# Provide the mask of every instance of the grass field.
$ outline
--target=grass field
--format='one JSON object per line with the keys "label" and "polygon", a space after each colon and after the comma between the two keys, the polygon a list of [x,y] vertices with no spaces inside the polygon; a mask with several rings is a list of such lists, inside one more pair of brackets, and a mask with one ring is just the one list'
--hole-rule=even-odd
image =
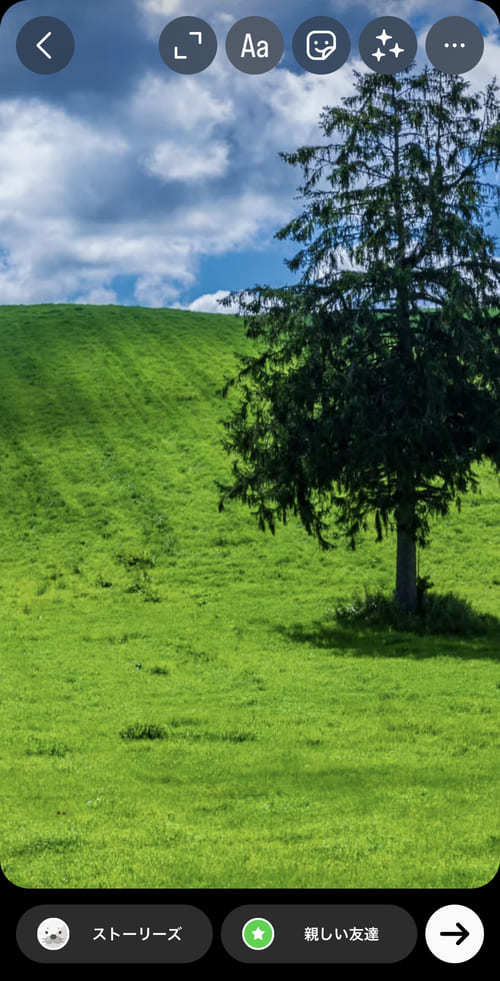
{"label": "grass field", "polygon": [[479,614],[451,615],[447,631],[420,633],[370,624],[348,613],[364,590],[393,589],[395,541],[378,545],[367,535],[354,554],[342,547],[325,555],[294,521],[271,537],[260,533],[251,514],[237,504],[219,515],[215,481],[227,477],[230,465],[221,448],[222,420],[230,408],[215,394],[246,344],[240,323],[231,317],[171,311],[62,306],[0,307],[0,628],[3,726],[2,867],[8,879],[23,887],[477,887],[495,875],[499,854],[497,717],[500,596],[500,486],[492,470],[481,470],[481,493],[464,500],[461,513],[435,524],[431,547],[420,556],[420,574],[430,576],[437,594],[453,593]]}

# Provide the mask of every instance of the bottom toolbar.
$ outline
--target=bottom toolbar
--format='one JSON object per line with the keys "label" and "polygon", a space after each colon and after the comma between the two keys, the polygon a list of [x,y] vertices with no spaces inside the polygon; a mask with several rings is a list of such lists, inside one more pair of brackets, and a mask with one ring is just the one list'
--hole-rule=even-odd
{"label": "bottom toolbar", "polygon": [[[271,905],[263,903],[241,906],[231,911],[222,924],[220,937],[225,953],[241,963],[322,964],[389,964],[401,961],[411,954],[416,944],[419,932],[414,918],[399,905]],[[34,906],[21,917],[17,930],[17,942],[22,953],[31,960],[41,963],[150,963],[179,964],[197,962],[210,950],[216,932],[206,913],[192,905],[55,905]],[[439,960],[457,963],[471,959],[479,952],[484,940],[483,924],[475,912],[467,907],[452,904],[436,910],[425,925],[425,940],[428,948]]]}

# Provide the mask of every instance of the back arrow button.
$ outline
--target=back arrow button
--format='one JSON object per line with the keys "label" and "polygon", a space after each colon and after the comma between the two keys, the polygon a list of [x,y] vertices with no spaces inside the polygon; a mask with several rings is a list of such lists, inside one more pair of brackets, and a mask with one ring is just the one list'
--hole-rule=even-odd
{"label": "back arrow button", "polygon": [[52,32],[47,32],[43,38],[38,42],[36,46],[41,52],[46,57],[51,60],[53,56],[47,52],[43,47],[44,42],[48,40],[52,36]]}
{"label": "back arrow button", "polygon": [[[46,16],[41,16],[28,21],[21,29],[17,37],[16,48],[18,56],[23,65],[31,71],[40,74],[52,74],[58,72],[67,66],[73,56],[75,45],[74,37],[69,27],[62,21],[57,18]],[[44,47],[48,41],[50,47]]]}

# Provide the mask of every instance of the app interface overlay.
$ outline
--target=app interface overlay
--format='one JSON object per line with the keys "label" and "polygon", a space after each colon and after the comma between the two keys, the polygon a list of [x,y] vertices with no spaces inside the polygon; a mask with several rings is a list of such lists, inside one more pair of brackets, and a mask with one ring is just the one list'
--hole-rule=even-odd
{"label": "app interface overlay", "polygon": [[[477,468],[478,496],[465,487],[461,509],[432,519],[429,545],[416,543],[419,597],[428,602],[429,618],[394,621],[381,600],[392,595],[396,570],[395,514],[381,535],[363,516],[352,551],[331,517],[332,550],[321,549],[299,506],[268,535],[258,527],[258,500],[248,493],[249,508],[220,497],[234,476],[223,444],[233,396],[220,394],[241,356],[255,356],[255,343],[245,333],[237,293],[257,287],[299,289],[304,267],[290,260],[314,241],[303,220],[295,240],[291,227],[328,194],[328,154],[286,160],[299,150],[335,142],[323,125],[329,107],[347,105],[368,77],[403,81],[427,70],[468,85],[464,97],[486,92],[498,68],[500,37],[497,17],[484,3],[344,4],[203,2],[190,6],[176,0],[51,1],[26,0],[7,11],[0,26],[0,306],[2,454],[0,496],[5,532],[0,551],[1,628],[5,676],[5,783],[1,862],[5,878],[24,889],[474,889],[492,880],[498,865],[494,694],[499,632],[498,481],[487,446]],[[319,222],[324,250],[309,256],[312,282],[327,284],[339,268],[359,271],[348,237],[331,258],[327,228]],[[493,191],[470,216],[498,248],[500,229]],[[273,926],[249,914],[244,942],[251,949],[271,946]],[[41,932],[39,943],[68,945],[64,924]],[[495,188],[494,151],[478,177]],[[336,935],[326,930],[309,938],[320,950]],[[414,124],[413,145],[435,137]],[[421,299],[430,306],[440,294],[438,285]],[[284,438],[271,416],[269,437]],[[321,159],[319,183],[308,183]],[[362,214],[351,214],[357,236]]]}

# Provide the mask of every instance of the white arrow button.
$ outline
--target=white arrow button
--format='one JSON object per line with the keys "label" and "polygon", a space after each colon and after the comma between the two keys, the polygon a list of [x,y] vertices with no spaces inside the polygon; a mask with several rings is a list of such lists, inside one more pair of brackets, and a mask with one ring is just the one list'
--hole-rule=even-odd
{"label": "white arrow button", "polygon": [[48,32],[37,44],[36,46],[41,52],[43,54],[51,61],[52,57],[42,46],[46,40],[52,36],[52,32]]}
{"label": "white arrow button", "polygon": [[425,930],[425,938],[428,948],[435,957],[442,961],[450,963],[462,963],[468,961],[476,955],[482,946],[484,938],[484,927],[478,915],[472,909],[456,904],[452,904],[436,910],[427,922]]}

